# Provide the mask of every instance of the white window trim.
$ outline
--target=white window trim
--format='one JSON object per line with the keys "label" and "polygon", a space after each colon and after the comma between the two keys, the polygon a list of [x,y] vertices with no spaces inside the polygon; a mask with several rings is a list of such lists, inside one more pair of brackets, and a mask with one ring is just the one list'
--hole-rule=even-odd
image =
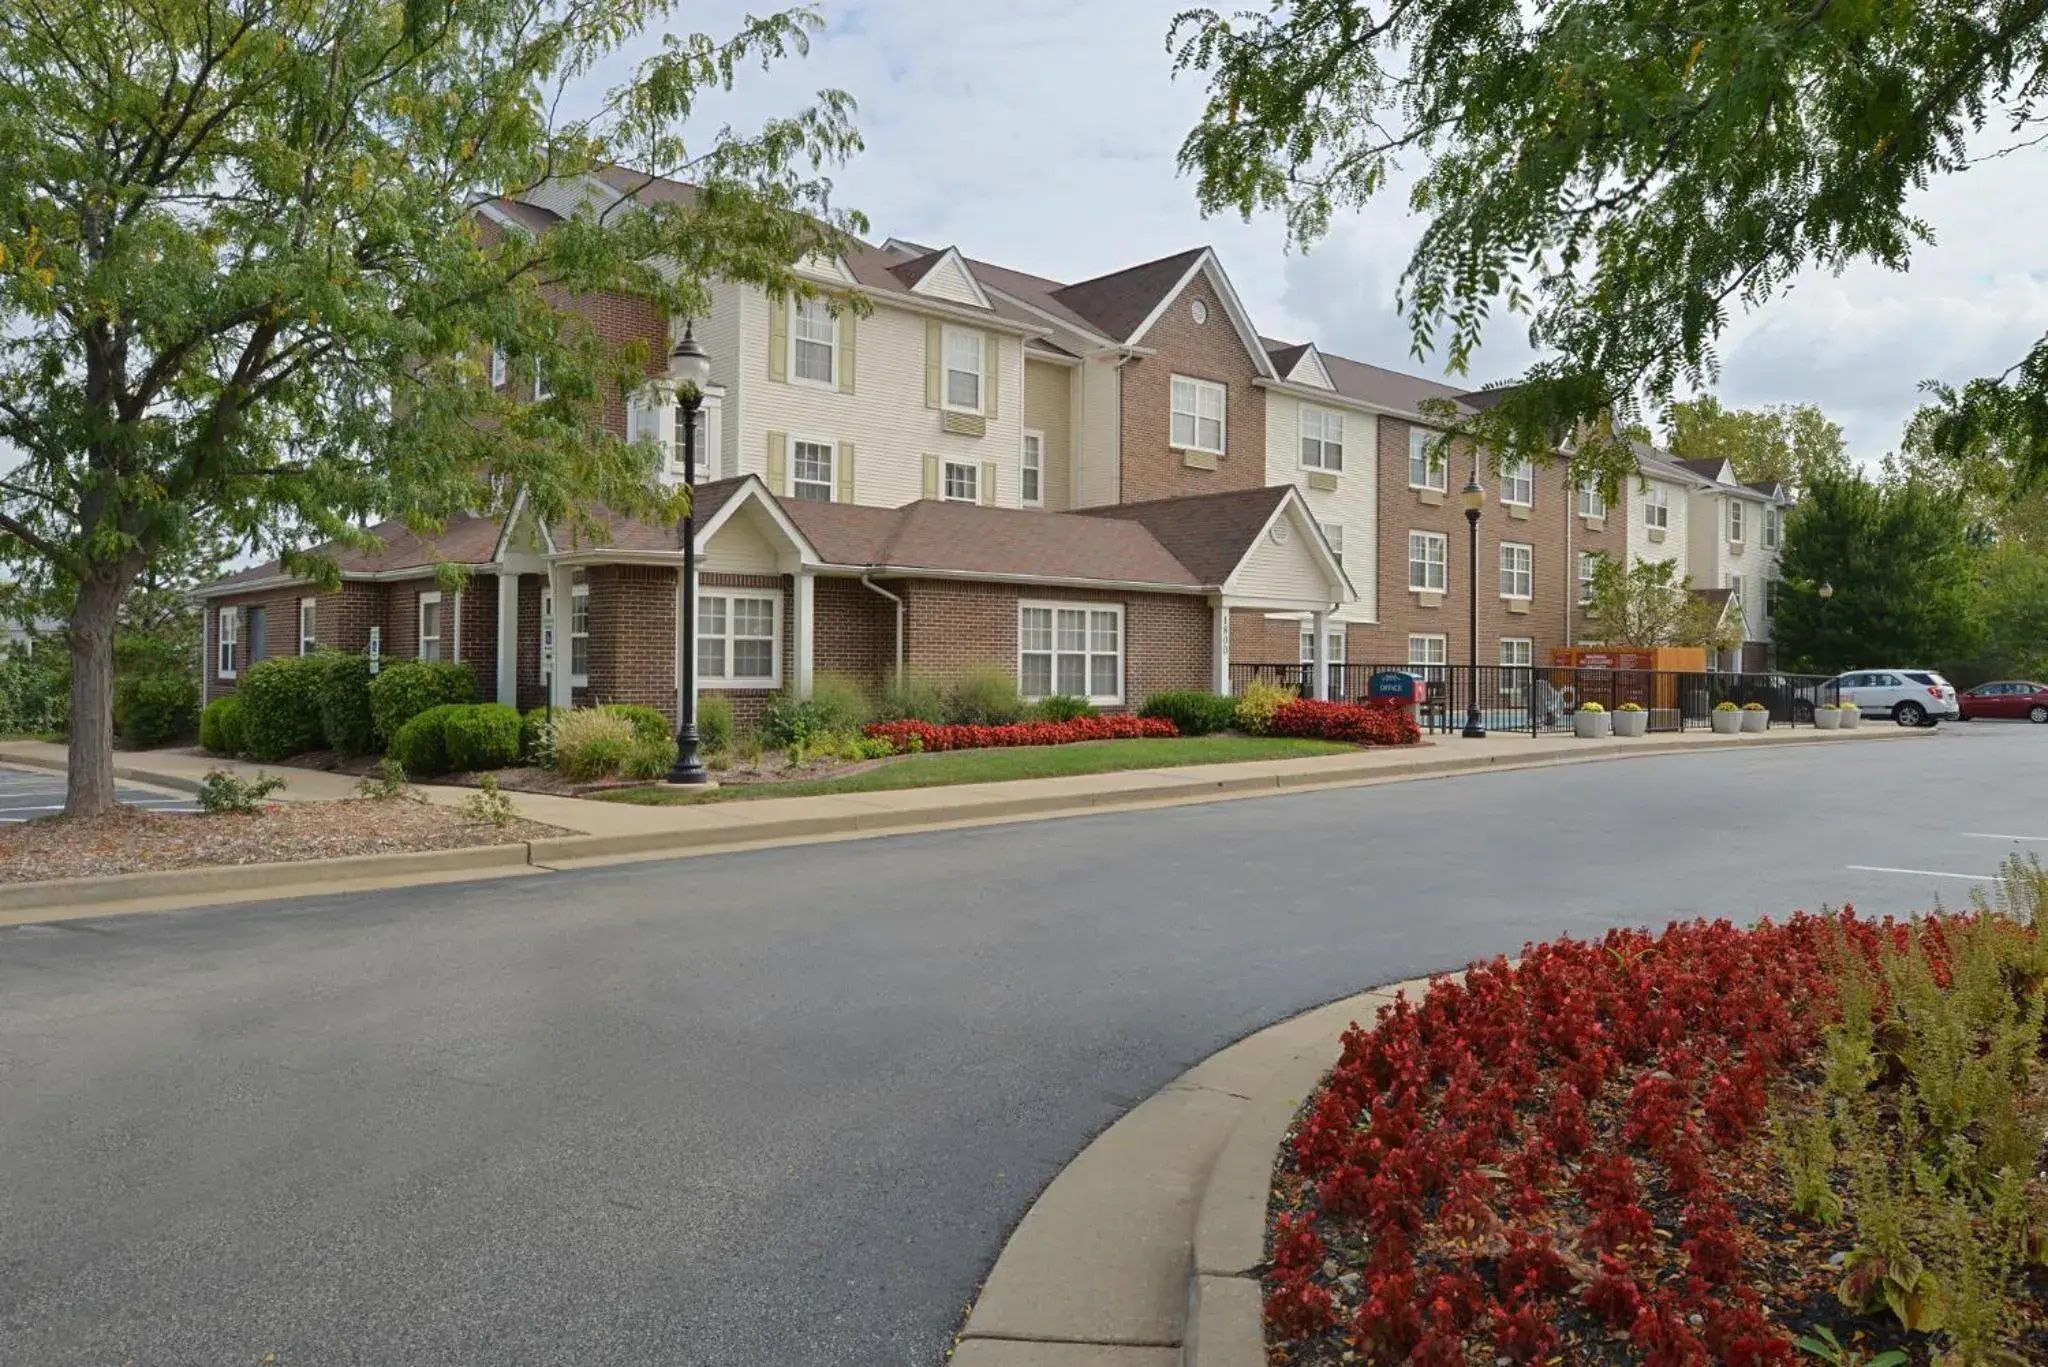
{"label": "white window trim", "polygon": [[[1411,633],[1408,638],[1408,663],[1411,667],[1430,668],[1446,668],[1449,664],[1449,639],[1447,634],[1439,633]],[[1442,659],[1433,661],[1417,660],[1415,647],[1418,641],[1436,642],[1441,648]]]}
{"label": "white window trim", "polygon": [[[1023,482],[1020,477],[1020,500],[1023,507],[1043,507],[1045,502],[1045,446],[1044,433],[1037,429],[1027,428],[1023,430],[1020,451],[1021,469],[1036,471],[1038,492],[1037,498],[1024,497],[1021,492]],[[1029,458],[1035,440],[1037,460],[1035,466]]]}
{"label": "white window trim", "polygon": [[[826,502],[837,502],[838,478],[839,474],[837,464],[838,442],[813,434],[790,433],[787,438],[788,496],[796,500],[797,472],[797,447],[799,443],[824,447],[828,456],[828,470]],[[818,481],[804,481],[811,484]]]}
{"label": "white window trim", "polygon": [[[1346,663],[1347,630],[1334,622],[1325,637],[1325,647],[1330,653],[1329,664],[1342,665]],[[1312,622],[1303,622],[1299,633],[1302,658],[1299,663],[1306,665],[1316,663],[1309,655],[1314,635]]]}
{"label": "white window trim", "polygon": [[1578,605],[1582,607],[1589,605],[1592,600],[1592,592],[1593,578],[1587,572],[1589,566],[1596,571],[1601,557],[1599,552],[1583,551],[1579,553],[1578,570]]}
{"label": "white window trim", "polygon": [[[732,618],[730,600],[736,598],[769,600],[772,604],[771,650],[773,668],[769,676],[725,677],[707,677],[700,667],[696,671],[699,689],[747,691],[775,690],[781,688],[785,657],[783,592],[777,589],[742,588],[700,584],[698,590],[697,637],[700,649],[704,640],[713,639],[723,641],[728,669],[732,659],[730,626]],[[702,600],[708,597],[727,599],[727,630],[723,635],[707,637],[702,629]]]}
{"label": "white window trim", "polygon": [[[797,369],[799,305],[805,302],[792,295],[785,306],[788,310],[788,351],[786,373],[792,385],[837,392],[839,379],[839,320],[822,299],[814,299],[808,302],[824,307],[830,325],[831,339],[827,344],[831,360],[829,378],[822,380],[800,377]],[[819,346],[815,339],[801,339]]]}
{"label": "white window trim", "polygon": [[[1227,453],[1228,433],[1228,386],[1220,382],[1172,373],[1169,378],[1169,422],[1168,441],[1171,449],[1221,455]],[[1182,384],[1193,386],[1195,405],[1188,413],[1194,423],[1191,441],[1184,443],[1174,440],[1172,429],[1173,417],[1183,411],[1174,407],[1174,388]],[[1216,445],[1211,446],[1201,443],[1201,425],[1204,420],[1201,411],[1201,395],[1212,390],[1218,397],[1218,415],[1215,419],[1219,435]]]}
{"label": "white window trim", "polygon": [[[940,396],[942,409],[948,411],[978,415],[985,414],[988,394],[989,342],[987,335],[975,329],[945,325],[941,329],[940,360]],[[949,374],[957,368],[951,364],[952,340],[956,337],[973,337],[977,348],[977,402],[971,406],[955,404],[950,397]]]}
{"label": "white window trim", "polygon": [[1782,512],[1774,505],[1765,507],[1764,524],[1764,547],[1773,550],[1778,548],[1782,535]]}
{"label": "white window trim", "polygon": [[[1301,469],[1340,476],[1345,470],[1345,449],[1348,438],[1344,412],[1305,403],[1299,405],[1297,435],[1297,459]],[[1311,414],[1317,415],[1318,425],[1323,435],[1312,438],[1306,435],[1307,420]],[[1309,462],[1304,447],[1311,439],[1317,443],[1318,462]],[[1334,443],[1327,437],[1328,425],[1333,419],[1339,434]],[[1336,455],[1335,464],[1330,463],[1330,452],[1334,448]]]}
{"label": "white window trim", "polygon": [[[215,652],[217,677],[223,679],[235,679],[238,675],[236,663],[239,646],[239,625],[240,609],[232,606],[222,606],[217,613]],[[224,657],[227,663],[223,668],[220,662]]]}
{"label": "white window trim", "polygon": [[628,397],[627,407],[627,432],[629,441],[638,439],[635,435],[636,421],[641,415],[652,414],[655,420],[652,439],[662,452],[662,469],[672,473],[677,472],[681,454],[677,448],[676,407],[672,399],[658,388],[650,386]]}
{"label": "white window trim", "polygon": [[[980,483],[981,471],[979,465],[972,461],[960,461],[945,459],[941,461],[940,480],[940,501],[951,501],[972,504],[979,503],[981,494]],[[973,495],[964,498],[948,493],[948,471],[958,469],[966,471],[974,488]]]}
{"label": "white window trim", "polygon": [[426,608],[431,605],[441,607],[443,596],[438,590],[418,594],[416,605],[416,659],[429,659],[424,647],[431,638],[438,646],[447,641],[447,621],[445,610],[440,614],[436,632],[430,637],[425,631]]}
{"label": "white window trim", "polygon": [[552,396],[552,390],[547,380],[543,364],[539,358],[535,358],[532,363],[533,369],[532,375],[533,383],[532,389],[534,402],[541,402]]}
{"label": "white window trim", "polygon": [[[1499,640],[1498,657],[1500,673],[1498,692],[1500,698],[1515,705],[1524,705],[1528,695],[1528,685],[1534,673],[1533,637],[1504,637]],[[1527,655],[1525,659],[1509,660],[1509,646],[1519,647],[1517,654]],[[1525,672],[1510,675],[1510,670]]]}
{"label": "white window trim", "polygon": [[490,373],[491,386],[495,389],[504,387],[509,377],[509,368],[508,357],[503,349],[494,347],[491,352]]}
{"label": "white window trim", "polygon": [[1342,567],[1344,552],[1345,523],[1340,522],[1319,522],[1318,527],[1335,558]]}
{"label": "white window trim", "polygon": [[[299,601],[299,656],[310,655],[317,647],[317,607],[318,601],[316,597],[302,597]],[[309,633],[307,617],[309,610],[314,615],[313,630]]]}
{"label": "white window trim", "polygon": [[[1062,653],[1058,648],[1057,612],[1061,611],[1114,612],[1118,622],[1116,651],[1118,690],[1113,694],[1086,694],[1087,701],[1098,706],[1117,706],[1123,703],[1127,689],[1126,679],[1128,655],[1127,621],[1121,603],[1074,600],[1037,600],[1019,599],[1017,606],[1016,638],[1017,642],[1016,673],[1021,693],[1023,684],[1022,662],[1025,652],[1023,638],[1023,615],[1027,609],[1051,610],[1054,614],[1053,664],[1050,681],[1056,689],[1058,682],[1057,656]],[[1097,653],[1092,648],[1084,651],[1084,675],[1092,681],[1092,661]],[[1034,695],[1025,693],[1026,700],[1035,700]]]}
{"label": "white window trim", "polygon": [[[1503,584],[1499,594],[1501,598],[1514,601],[1530,601],[1533,597],[1534,574],[1533,545],[1528,543],[1501,542],[1500,547],[1500,569],[1503,582],[1513,573],[1527,579],[1529,592],[1513,592]],[[1511,569],[1509,563],[1510,553],[1519,551],[1526,565],[1518,569]]]}
{"label": "white window trim", "polygon": [[587,643],[591,635],[588,629],[588,608],[589,586],[587,580],[572,581],[570,615],[556,623],[557,655],[570,668],[572,688],[588,687],[589,681],[588,672],[578,673],[574,670],[576,632],[574,628],[576,599],[585,599],[585,630],[580,634]]}
{"label": "white window trim", "polygon": [[[1412,528],[1409,533],[1407,584],[1411,592],[1424,592],[1447,593],[1449,588],[1449,556],[1448,551],[1449,539],[1447,534]],[[1418,535],[1425,538],[1442,548],[1442,556],[1437,563],[1442,572],[1442,583],[1432,586],[1427,583],[1427,572],[1430,562],[1426,555],[1419,562],[1415,554],[1416,546],[1415,539]],[[1415,571],[1418,564],[1423,566],[1423,583],[1417,584]]]}
{"label": "white window trim", "polygon": [[1604,494],[1596,482],[1585,480],[1579,484],[1577,505],[1579,517],[1604,519],[1607,514],[1607,507]]}
{"label": "white window trim", "polygon": [[1669,530],[1669,505],[1668,496],[1661,486],[1653,485],[1645,492],[1643,502],[1645,527],[1650,529]]}
{"label": "white window trim", "polygon": [[[1501,483],[1501,500],[1503,504],[1528,508],[1533,506],[1535,486],[1535,477],[1533,461],[1523,459],[1511,474],[1503,475]],[[1510,488],[1517,483],[1527,485],[1528,497],[1511,497]]]}
{"label": "white window trim", "polygon": [[[1439,435],[1431,429],[1410,427],[1408,488],[1448,493],[1448,454],[1443,461],[1432,465],[1428,463],[1425,447]],[[1424,480],[1420,484],[1415,481],[1415,466],[1419,459],[1424,462]]]}
{"label": "white window trim", "polygon": [[1746,524],[1745,509],[1741,500],[1729,499],[1724,517],[1724,524],[1729,544],[1738,546],[1746,544]]}

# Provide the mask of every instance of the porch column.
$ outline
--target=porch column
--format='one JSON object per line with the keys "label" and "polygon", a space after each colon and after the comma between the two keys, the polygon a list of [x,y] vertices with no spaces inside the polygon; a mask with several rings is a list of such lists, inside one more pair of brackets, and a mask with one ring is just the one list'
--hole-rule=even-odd
{"label": "porch column", "polygon": [[794,682],[798,698],[808,698],[812,695],[814,679],[814,576],[805,571],[793,575],[794,597],[793,605],[794,627]]}
{"label": "porch column", "polygon": [[1227,696],[1232,692],[1230,669],[1230,610],[1219,602],[1212,610],[1213,619],[1212,638],[1214,689],[1218,694]]}
{"label": "porch column", "polygon": [[548,575],[552,604],[554,658],[549,683],[549,703],[556,709],[567,710],[573,706],[573,692],[571,666],[571,647],[569,629],[573,607],[573,576],[570,568],[559,564],[550,564]]}
{"label": "porch column", "polygon": [[519,576],[501,569],[497,577],[496,678],[496,701],[517,707],[518,620]]}
{"label": "porch column", "polygon": [[1330,616],[1329,610],[1319,610],[1313,614],[1313,657],[1314,663],[1313,692],[1316,700],[1325,700],[1329,698],[1329,674],[1328,643]]}

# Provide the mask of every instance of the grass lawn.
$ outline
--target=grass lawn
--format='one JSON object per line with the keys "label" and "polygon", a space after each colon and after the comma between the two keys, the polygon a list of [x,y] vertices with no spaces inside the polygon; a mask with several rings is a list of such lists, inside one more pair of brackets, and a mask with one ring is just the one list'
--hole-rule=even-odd
{"label": "grass lawn", "polygon": [[865,792],[1226,762],[1281,759],[1352,752],[1356,747],[1318,740],[1217,735],[1201,737],[1097,741],[1051,746],[971,750],[903,756],[847,777],[736,785],[701,791],[661,788],[621,789],[597,795],[603,800],[653,805]]}

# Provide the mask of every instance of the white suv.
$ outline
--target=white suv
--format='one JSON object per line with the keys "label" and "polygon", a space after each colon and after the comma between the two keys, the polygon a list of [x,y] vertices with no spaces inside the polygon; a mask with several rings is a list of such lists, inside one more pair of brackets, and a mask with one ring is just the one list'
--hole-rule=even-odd
{"label": "white suv", "polygon": [[[1851,672],[1839,676],[1831,682],[1839,688],[1839,700],[1843,706],[1854,705],[1862,715],[1889,716],[1902,726],[1930,726],[1944,719],[1955,720],[1961,715],[1958,693],[1940,674],[1923,670],[1888,669]],[[1822,686],[1821,697],[1827,696],[1827,686]]]}

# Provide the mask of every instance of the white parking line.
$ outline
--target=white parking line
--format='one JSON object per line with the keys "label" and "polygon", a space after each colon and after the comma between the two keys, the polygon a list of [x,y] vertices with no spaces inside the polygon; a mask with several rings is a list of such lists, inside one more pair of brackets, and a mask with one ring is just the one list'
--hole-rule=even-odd
{"label": "white parking line", "polygon": [[1853,865],[1845,866],[1848,870],[1902,875],[1958,879],[1981,882],[1995,881],[1998,875],[1992,874],[1964,873],[1893,867]]}
{"label": "white parking line", "polygon": [[1962,835],[1966,838],[1974,838],[2021,842],[2039,843],[2048,843],[2048,836],[2035,836],[2011,834],[1964,832]]}

